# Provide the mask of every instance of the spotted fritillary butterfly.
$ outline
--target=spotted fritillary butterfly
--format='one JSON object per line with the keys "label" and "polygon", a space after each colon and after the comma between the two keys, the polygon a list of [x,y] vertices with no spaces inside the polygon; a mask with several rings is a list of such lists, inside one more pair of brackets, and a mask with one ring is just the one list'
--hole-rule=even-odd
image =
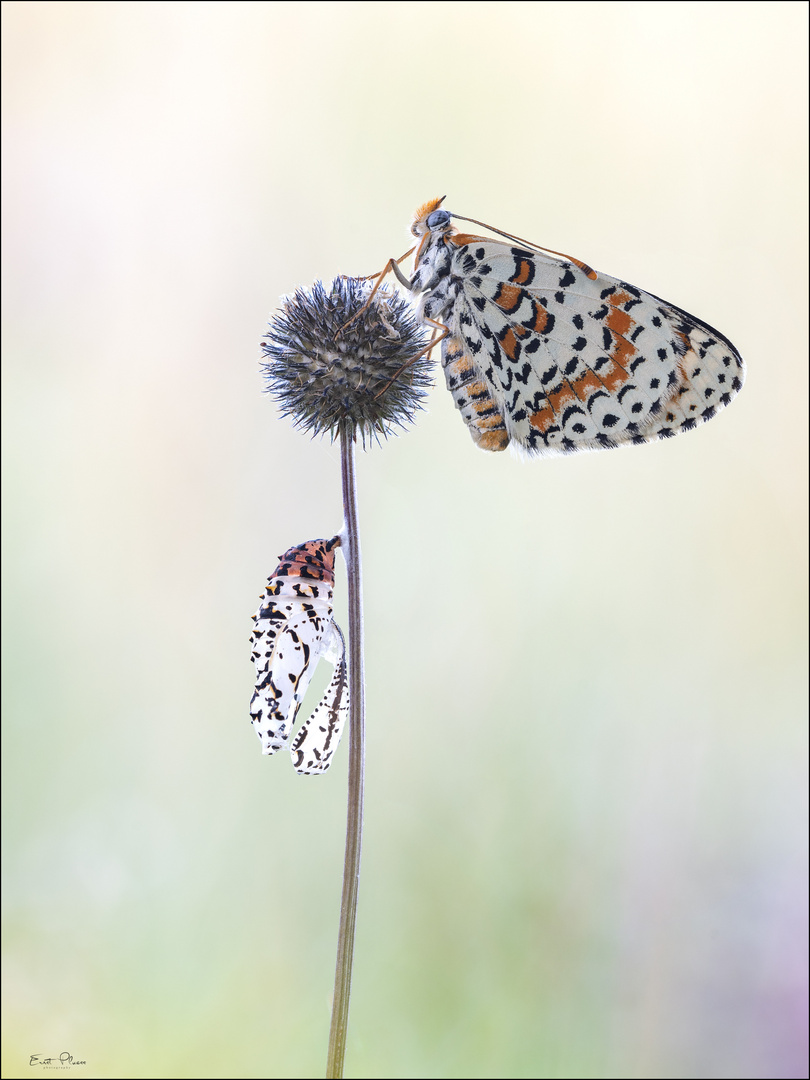
{"label": "spotted fritillary butterfly", "polygon": [[673,436],[715,416],[742,388],[745,365],[735,347],[713,327],[650,293],[594,270],[580,261],[543,250],[496,229],[507,241],[458,232],[450,219],[473,221],[439,208],[443,199],[435,199],[418,208],[411,229],[416,238],[414,275],[408,280],[393,259],[388,266],[417,298],[419,316],[438,333],[432,344],[442,342],[442,363],[448,387],[477,446],[497,452],[511,444],[533,455],[553,455],[586,449],[605,449]]}

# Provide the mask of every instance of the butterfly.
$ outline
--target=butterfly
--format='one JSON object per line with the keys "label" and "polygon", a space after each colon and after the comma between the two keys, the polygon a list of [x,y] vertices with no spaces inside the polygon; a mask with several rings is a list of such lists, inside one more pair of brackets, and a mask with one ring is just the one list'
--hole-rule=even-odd
{"label": "butterfly", "polygon": [[[263,754],[269,755],[289,748],[294,766],[300,774],[319,774],[327,770],[339,742],[348,712],[349,702],[344,638],[332,615],[332,600],[334,580],[334,550],[340,543],[339,536],[328,540],[312,540],[291,548],[281,557],[279,564],[270,576],[258,610],[254,616],[254,628],[250,638],[256,671],[256,684],[250,707],[251,721],[261,741]],[[302,700],[318,662],[322,657],[335,665],[334,675],[320,702],[292,740],[291,733]]]}
{"label": "butterfly", "polygon": [[[390,260],[374,289],[390,269],[416,298],[419,317],[436,332],[430,348],[441,342],[441,360],[448,388],[477,446],[499,452],[511,444],[531,455],[556,455],[586,449],[605,449],[668,438],[710,419],[738,393],[744,381],[744,362],[731,342],[711,326],[670,303],[618,279],[597,272],[582,261],[543,249],[486,225],[506,240],[458,232],[451,219],[484,224],[440,208],[443,198],[429,201],[416,211],[411,229],[419,243],[399,260]],[[408,279],[397,265],[414,252],[414,274]]]}

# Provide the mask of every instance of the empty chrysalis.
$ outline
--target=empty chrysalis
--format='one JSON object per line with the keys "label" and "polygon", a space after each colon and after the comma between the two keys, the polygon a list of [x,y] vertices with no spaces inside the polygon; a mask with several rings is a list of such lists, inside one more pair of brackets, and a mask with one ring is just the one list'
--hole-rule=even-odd
{"label": "empty chrysalis", "polygon": [[[334,551],[341,539],[337,536],[331,539],[309,541],[288,549],[269,578],[258,610],[253,617],[255,625],[251,636],[252,658],[256,667],[256,684],[250,707],[251,721],[261,741],[263,754],[269,755],[289,748],[295,770],[301,774],[320,774],[328,769],[348,714],[348,685],[343,634],[332,618],[332,600],[334,581]],[[292,733],[299,707],[320,658],[335,664],[334,674],[320,702],[293,738]]]}

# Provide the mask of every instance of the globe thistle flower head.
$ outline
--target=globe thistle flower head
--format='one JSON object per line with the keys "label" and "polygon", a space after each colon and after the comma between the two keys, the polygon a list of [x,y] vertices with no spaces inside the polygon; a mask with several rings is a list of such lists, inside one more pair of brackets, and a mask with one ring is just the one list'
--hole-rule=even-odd
{"label": "globe thistle flower head", "polygon": [[300,289],[285,300],[281,309],[271,320],[262,344],[267,391],[276,399],[284,416],[290,416],[296,426],[317,435],[329,433],[333,440],[341,431],[364,442],[386,437],[413,420],[415,410],[420,409],[431,380],[427,356],[419,356],[429,340],[408,302],[396,293],[379,289],[367,308],[371,287],[358,279],[338,278],[328,288],[317,281],[309,291]]}

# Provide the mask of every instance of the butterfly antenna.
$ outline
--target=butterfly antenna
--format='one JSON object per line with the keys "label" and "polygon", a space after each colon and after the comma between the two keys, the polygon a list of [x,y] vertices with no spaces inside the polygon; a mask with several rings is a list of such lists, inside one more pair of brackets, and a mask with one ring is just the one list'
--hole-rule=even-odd
{"label": "butterfly antenna", "polygon": [[537,250],[560,256],[578,266],[592,280],[597,279],[597,274],[593,268],[583,261],[569,255],[540,246],[526,240],[493,227],[485,223],[453,213],[451,213],[451,217],[478,225],[515,242]]}

